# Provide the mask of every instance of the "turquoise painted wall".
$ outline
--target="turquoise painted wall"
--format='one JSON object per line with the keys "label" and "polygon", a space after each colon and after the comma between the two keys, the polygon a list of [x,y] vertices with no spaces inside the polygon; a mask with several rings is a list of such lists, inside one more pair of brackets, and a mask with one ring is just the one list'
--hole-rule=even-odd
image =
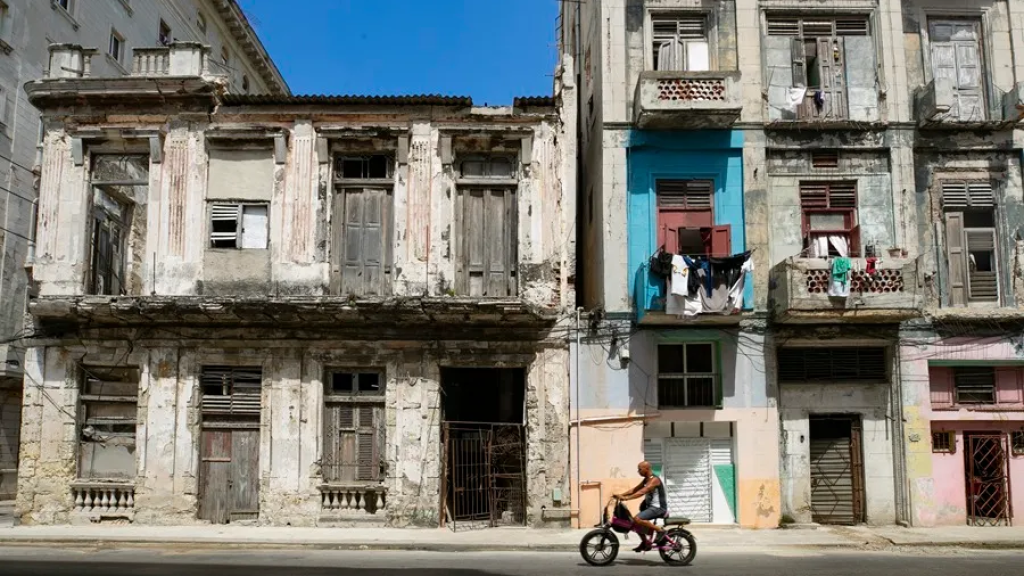
{"label": "turquoise painted wall", "polygon": [[[743,169],[742,162],[743,132],[738,130],[666,131],[645,131],[633,130],[630,135],[627,151],[628,189],[627,207],[628,261],[630,273],[629,289],[634,298],[638,320],[649,310],[663,310],[665,283],[649,273],[648,263],[656,248],[656,206],[655,185],[656,179],[711,179],[715,182],[714,211],[715,225],[731,225],[731,252],[738,253],[746,250],[743,193]],[[748,274],[746,279],[743,309],[750,309],[753,298],[752,276]]]}

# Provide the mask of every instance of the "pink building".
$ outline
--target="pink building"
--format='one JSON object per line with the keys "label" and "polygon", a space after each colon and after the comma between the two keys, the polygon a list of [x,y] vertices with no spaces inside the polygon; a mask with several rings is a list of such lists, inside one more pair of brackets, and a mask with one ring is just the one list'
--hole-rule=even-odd
{"label": "pink building", "polygon": [[1016,514],[1024,514],[1024,361],[1019,336],[966,337],[936,338],[926,345],[915,346],[911,337],[902,348],[905,415],[908,439],[908,479],[911,485],[912,523],[923,526],[948,525],[1008,525]]}

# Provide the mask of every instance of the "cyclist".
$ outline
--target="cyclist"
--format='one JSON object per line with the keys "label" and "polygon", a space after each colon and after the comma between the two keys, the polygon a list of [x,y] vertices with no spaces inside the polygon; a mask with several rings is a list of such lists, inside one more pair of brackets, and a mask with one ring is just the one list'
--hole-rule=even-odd
{"label": "cyclist", "polygon": [[[664,485],[660,478],[653,473],[650,463],[646,461],[638,463],[637,472],[644,480],[629,492],[615,495],[620,501],[626,501],[644,497],[640,510],[634,519],[635,523],[646,528],[653,533],[659,534],[653,544],[658,546],[663,542],[665,534],[664,529],[654,524],[653,520],[668,517],[667,503]],[[650,550],[652,545],[645,540],[633,551],[638,552]]]}

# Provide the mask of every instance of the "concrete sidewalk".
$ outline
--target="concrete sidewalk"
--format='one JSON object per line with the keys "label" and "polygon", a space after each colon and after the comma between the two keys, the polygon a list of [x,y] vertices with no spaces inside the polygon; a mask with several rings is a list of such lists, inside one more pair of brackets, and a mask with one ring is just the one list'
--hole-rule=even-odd
{"label": "concrete sidewalk", "polygon": [[[446,529],[246,527],[197,525],[164,527],[148,526],[29,526],[0,528],[0,545],[36,545],[74,547],[119,546],[165,546],[199,548],[299,548],[353,550],[479,551],[575,551],[586,530],[551,530],[516,528],[479,529],[454,532]],[[692,528],[700,549],[867,548],[910,546],[944,546],[978,548],[1024,548],[1024,528],[972,528],[964,527],[917,529],[856,527],[852,528],[824,527],[795,530],[746,530],[735,528],[697,526]],[[634,534],[627,540],[621,540],[623,546],[634,546],[638,541]]]}

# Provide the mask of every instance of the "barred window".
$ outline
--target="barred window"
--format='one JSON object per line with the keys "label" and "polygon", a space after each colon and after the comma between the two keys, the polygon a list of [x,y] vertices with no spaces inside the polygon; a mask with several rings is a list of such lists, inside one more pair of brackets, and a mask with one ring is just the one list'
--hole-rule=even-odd
{"label": "barred window", "polygon": [[139,370],[135,367],[108,367],[82,366],[82,384],[80,397],[79,466],[79,478],[89,480],[130,480],[136,476],[136,460],[135,456],[139,385]]}

